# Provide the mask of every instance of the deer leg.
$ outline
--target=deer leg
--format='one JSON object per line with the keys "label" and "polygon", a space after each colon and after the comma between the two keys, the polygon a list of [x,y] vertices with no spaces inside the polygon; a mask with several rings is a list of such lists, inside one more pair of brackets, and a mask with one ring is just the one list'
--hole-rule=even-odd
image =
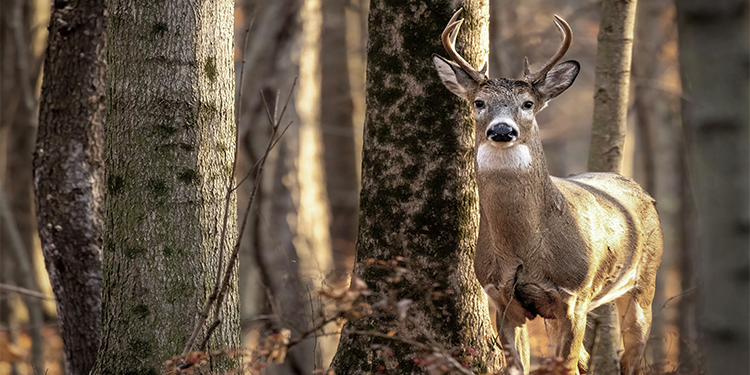
{"label": "deer leg", "polygon": [[562,317],[558,319],[557,328],[558,333],[556,355],[567,360],[566,367],[573,371],[573,374],[580,374],[579,361],[585,361],[587,358],[580,358],[581,352],[585,350],[583,346],[583,340],[586,324],[586,310],[584,306],[577,306],[570,310]]}
{"label": "deer leg", "polygon": [[521,314],[511,314],[511,310],[518,310],[520,306],[514,309],[512,304],[503,318],[503,314],[505,310],[498,310],[496,319],[498,326],[498,333],[501,345],[506,357],[506,373],[512,375],[528,374],[530,369],[530,352],[528,340],[528,332],[526,326],[525,317]]}
{"label": "deer leg", "polygon": [[617,306],[620,317],[621,334],[623,342],[624,350],[621,360],[621,373],[625,375],[642,375],[639,363],[646,342],[651,321],[651,305],[642,301],[638,302],[638,297],[631,291],[615,301]]}
{"label": "deer leg", "polygon": [[489,285],[484,288],[489,298],[489,311],[494,317],[493,327],[496,331],[502,348],[505,354],[506,360],[506,366],[505,373],[511,375],[529,374],[530,366],[530,352],[528,340],[528,332],[526,326],[526,318],[523,307],[516,301],[508,298],[508,295],[496,287]]}

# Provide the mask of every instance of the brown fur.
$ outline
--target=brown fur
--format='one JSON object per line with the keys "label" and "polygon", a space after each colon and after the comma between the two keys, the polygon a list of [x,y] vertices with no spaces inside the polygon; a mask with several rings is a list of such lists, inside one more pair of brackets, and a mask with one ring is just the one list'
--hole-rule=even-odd
{"label": "brown fur", "polygon": [[[509,357],[509,373],[528,373],[528,348],[526,343],[518,344],[519,332],[525,330],[525,321],[538,315],[547,319],[551,340],[557,344],[556,355],[568,359],[571,369],[585,368],[586,355],[582,344],[587,314],[598,302],[619,291],[615,299],[621,317],[624,348],[622,359],[622,372],[641,374],[637,363],[649,330],[656,272],[662,253],[662,235],[654,200],[631,179],[612,173],[586,173],[564,178],[549,177],[535,116],[552,99],[571,85],[578,71],[577,62],[566,62],[555,66],[542,81],[533,85],[525,81],[508,79],[490,79],[477,83],[454,64],[436,56],[435,63],[446,86],[452,91],[473,103],[479,99],[485,104],[476,114],[476,147],[499,147],[484,134],[493,120],[512,119],[519,130],[518,139],[504,152],[514,147],[527,146],[531,162],[526,168],[477,167],[481,217],[475,264],[477,276],[497,310],[496,321],[501,342]],[[522,107],[527,100],[534,103],[532,114]],[[632,285],[623,283],[630,278],[634,281]]]}

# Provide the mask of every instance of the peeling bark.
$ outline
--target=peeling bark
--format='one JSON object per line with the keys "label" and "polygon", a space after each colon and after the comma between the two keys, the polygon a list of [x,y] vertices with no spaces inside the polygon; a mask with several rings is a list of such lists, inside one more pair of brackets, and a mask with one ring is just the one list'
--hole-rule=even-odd
{"label": "peeling bark", "polygon": [[[360,202],[360,220],[354,273],[365,281],[373,292],[367,299],[370,304],[385,300],[388,307],[403,299],[414,300],[401,322],[389,308],[375,310],[371,316],[345,324],[333,367],[339,373],[362,374],[380,370],[393,374],[425,373],[416,360],[427,354],[408,342],[415,342],[443,348],[450,354],[456,351],[460,357],[474,350],[477,356],[469,357],[466,364],[482,373],[498,370],[500,364],[488,315],[486,297],[474,275],[473,262],[478,225],[478,203],[474,167],[474,123],[470,106],[443,88],[431,61],[431,54],[444,52],[439,38],[446,23],[457,8],[463,6],[465,22],[458,43],[461,54],[477,67],[487,61],[489,12],[487,1],[403,1],[397,3],[373,0],[370,7],[367,80],[367,100]],[[388,266],[389,261],[409,270],[402,277],[394,279],[396,270]],[[392,353],[381,356],[373,344],[388,347]],[[385,261],[386,265],[371,264],[368,259]],[[366,334],[372,331],[380,332],[382,336]],[[392,339],[385,335],[393,331]]]}

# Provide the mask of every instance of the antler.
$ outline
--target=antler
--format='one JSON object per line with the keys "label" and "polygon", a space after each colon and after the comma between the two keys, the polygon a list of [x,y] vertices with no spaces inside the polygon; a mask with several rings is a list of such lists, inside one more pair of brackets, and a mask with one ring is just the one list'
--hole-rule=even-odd
{"label": "antler", "polygon": [[560,32],[561,36],[561,44],[558,50],[553,57],[548,60],[542,68],[530,74],[529,68],[528,59],[524,57],[524,75],[523,80],[530,83],[535,83],[544,77],[563,57],[569,48],[572,42],[572,30],[566,21],[557,15],[554,15],[554,21]]}
{"label": "antler", "polygon": [[456,21],[456,20],[463,9],[461,8],[453,15],[441,36],[443,46],[446,50],[453,61],[476,82],[480,83],[486,80],[485,72],[486,66],[480,71],[476,70],[457,53],[454,46],[457,35],[463,20],[463,19]]}

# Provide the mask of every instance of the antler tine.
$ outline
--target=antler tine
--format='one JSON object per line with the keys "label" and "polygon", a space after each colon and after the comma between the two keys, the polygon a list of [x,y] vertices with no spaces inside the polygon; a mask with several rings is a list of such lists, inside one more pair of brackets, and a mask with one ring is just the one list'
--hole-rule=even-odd
{"label": "antler tine", "polygon": [[480,83],[487,79],[482,73],[481,73],[476,70],[457,53],[454,46],[457,35],[463,20],[456,20],[463,9],[461,8],[454,14],[443,32],[441,36],[442,44],[448,53],[450,58],[465,72],[474,80]]}
{"label": "antler tine", "polygon": [[528,73],[528,69],[526,64],[524,71],[524,80],[530,83],[533,83],[543,78],[563,57],[571,45],[572,41],[572,31],[568,23],[563,19],[557,15],[554,15],[554,21],[559,30],[561,38],[561,44],[557,52],[538,70],[532,73]]}

